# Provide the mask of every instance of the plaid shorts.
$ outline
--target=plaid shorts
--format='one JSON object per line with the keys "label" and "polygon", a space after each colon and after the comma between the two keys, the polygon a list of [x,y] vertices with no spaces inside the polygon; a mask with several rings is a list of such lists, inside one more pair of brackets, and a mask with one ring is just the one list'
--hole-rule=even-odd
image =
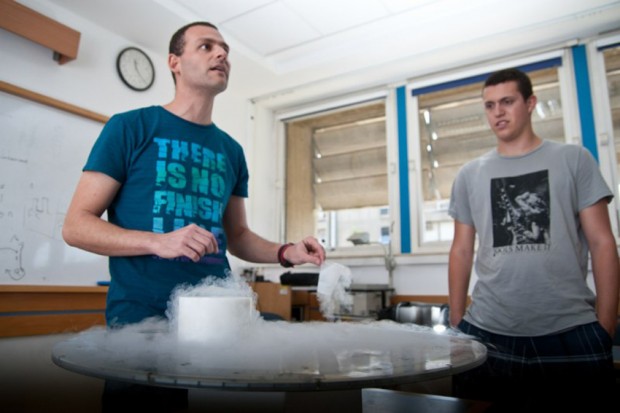
{"label": "plaid shorts", "polygon": [[529,337],[504,336],[485,331],[463,320],[457,327],[462,332],[472,336],[487,346],[487,360],[483,365],[453,377],[453,395],[463,398],[493,401],[499,411],[513,412],[555,411],[565,407],[578,412],[580,405],[588,412],[605,411],[605,403],[617,403],[613,396],[616,389],[612,350],[613,340],[597,321],[557,333],[543,336]]}

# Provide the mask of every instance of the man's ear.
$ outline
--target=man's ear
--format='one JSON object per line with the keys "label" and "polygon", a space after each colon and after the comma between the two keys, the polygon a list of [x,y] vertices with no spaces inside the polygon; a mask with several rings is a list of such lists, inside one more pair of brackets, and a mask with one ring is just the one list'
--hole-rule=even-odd
{"label": "man's ear", "polygon": [[535,108],[537,104],[537,99],[536,95],[532,95],[527,99],[526,104],[528,108],[528,112],[531,113],[532,113]]}
{"label": "man's ear", "polygon": [[178,69],[180,59],[178,58],[180,57],[172,53],[168,55],[168,64],[169,68],[174,75],[177,76],[179,68]]}

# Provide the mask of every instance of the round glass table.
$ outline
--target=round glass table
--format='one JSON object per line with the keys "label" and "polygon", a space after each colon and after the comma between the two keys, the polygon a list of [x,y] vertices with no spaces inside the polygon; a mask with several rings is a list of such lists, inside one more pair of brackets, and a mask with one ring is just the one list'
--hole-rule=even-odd
{"label": "round glass table", "polygon": [[159,322],[146,323],[117,330],[101,328],[91,329],[55,345],[52,351],[52,362],[65,369],[89,376],[158,386],[253,391],[272,391],[285,392],[358,389],[403,384],[449,376],[478,366],[486,360],[486,349],[484,345],[468,337],[452,332],[436,333],[430,328],[384,320],[368,322],[314,322],[294,323],[281,321],[259,322],[235,336],[220,341],[200,342],[180,342],[173,330],[167,323]]}

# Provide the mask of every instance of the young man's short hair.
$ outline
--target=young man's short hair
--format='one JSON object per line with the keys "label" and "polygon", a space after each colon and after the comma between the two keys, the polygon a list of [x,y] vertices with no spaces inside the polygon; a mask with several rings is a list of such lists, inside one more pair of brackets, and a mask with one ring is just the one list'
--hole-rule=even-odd
{"label": "young man's short hair", "polygon": [[528,75],[519,69],[513,68],[508,68],[497,71],[491,74],[486,80],[483,88],[511,81],[515,81],[519,91],[525,100],[529,99],[533,94],[533,89],[531,81]]}

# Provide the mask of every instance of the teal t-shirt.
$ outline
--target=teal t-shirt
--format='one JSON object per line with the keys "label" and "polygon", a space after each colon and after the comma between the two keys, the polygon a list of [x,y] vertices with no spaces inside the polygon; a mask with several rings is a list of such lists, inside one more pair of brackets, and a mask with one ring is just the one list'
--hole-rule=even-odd
{"label": "teal t-shirt", "polygon": [[223,227],[223,215],[231,195],[248,197],[248,171],[242,147],[234,139],[214,125],[199,125],[177,117],[160,106],[152,106],[115,115],[108,121],[92,149],[84,170],[104,173],[121,183],[121,188],[107,210],[109,221],[123,228],[162,233],[167,233],[194,223],[213,233],[219,241],[219,253],[205,256],[197,264],[184,257],[165,259],[155,256],[109,257],[111,281],[107,299],[106,316],[109,325],[132,323],[153,316],[164,316],[171,291],[179,284],[196,284],[208,276],[225,277],[230,267],[226,255],[227,242]]}

